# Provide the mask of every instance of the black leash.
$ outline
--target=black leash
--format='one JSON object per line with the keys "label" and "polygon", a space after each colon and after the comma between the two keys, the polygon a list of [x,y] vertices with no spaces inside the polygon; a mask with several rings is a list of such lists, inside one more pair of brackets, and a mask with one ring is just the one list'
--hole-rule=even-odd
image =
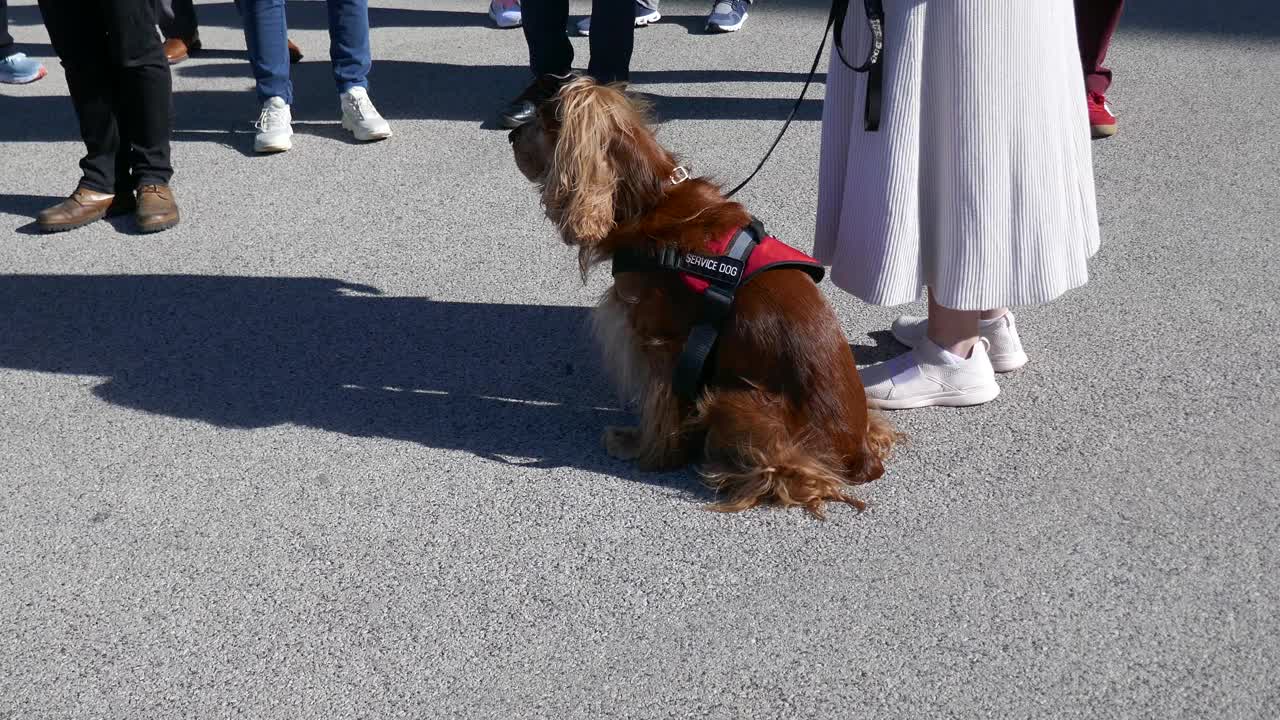
{"label": "black leash", "polygon": [[868,72],[868,77],[864,115],[864,127],[869,132],[879,131],[882,101],[884,36],[884,14],[882,0],[864,0],[868,24],[872,34],[872,44],[867,61],[855,68],[845,57],[843,46],[843,28],[848,9],[849,0],[833,0],[831,11],[817,52],[800,94],[777,136],[758,165],[747,178],[727,193],[725,197],[732,197],[750,183],[767,162],[787,131],[802,105],[808,90],[816,74],[829,33],[835,28],[835,47],[840,61],[853,72]]}

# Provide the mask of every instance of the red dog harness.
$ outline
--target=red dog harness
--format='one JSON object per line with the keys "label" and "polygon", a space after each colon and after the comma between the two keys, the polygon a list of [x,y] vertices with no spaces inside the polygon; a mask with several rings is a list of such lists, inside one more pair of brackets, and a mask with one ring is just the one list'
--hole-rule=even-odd
{"label": "red dog harness", "polygon": [[779,269],[796,269],[807,273],[816,283],[824,278],[824,268],[815,259],[767,234],[759,221],[753,218],[751,225],[730,232],[710,245],[711,255],[681,253],[671,246],[641,251],[620,251],[613,259],[613,276],[627,272],[677,272],[685,285],[704,299],[701,317],[692,329],[685,347],[678,360],[674,376],[674,388],[679,396],[692,400],[702,385],[706,362],[714,348],[720,330],[731,309],[736,291],[761,272]]}

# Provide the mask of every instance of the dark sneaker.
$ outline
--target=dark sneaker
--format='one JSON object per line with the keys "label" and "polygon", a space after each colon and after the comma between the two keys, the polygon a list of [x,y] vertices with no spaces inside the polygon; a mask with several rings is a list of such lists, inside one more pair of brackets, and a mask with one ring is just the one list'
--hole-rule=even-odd
{"label": "dark sneaker", "polygon": [[514,129],[530,122],[534,117],[540,104],[554,96],[562,86],[575,76],[571,74],[562,75],[546,74],[537,78],[517,97],[501,110],[498,120],[503,128]]}
{"label": "dark sneaker", "polygon": [[748,17],[748,9],[751,3],[747,0],[718,0],[714,5],[707,19],[706,28],[707,32],[734,32],[741,28]]}
{"label": "dark sneaker", "polygon": [[[634,3],[635,19],[634,24],[636,28],[644,27],[659,21],[662,16],[658,10],[646,7],[638,2]],[[577,27],[578,33],[583,36],[589,36],[590,32],[590,17],[586,17],[578,22]]]}

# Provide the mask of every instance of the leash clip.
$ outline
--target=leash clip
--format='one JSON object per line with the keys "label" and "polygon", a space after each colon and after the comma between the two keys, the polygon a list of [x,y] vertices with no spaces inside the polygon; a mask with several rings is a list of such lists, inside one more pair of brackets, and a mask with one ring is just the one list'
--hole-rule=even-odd
{"label": "leash clip", "polygon": [[677,166],[671,173],[668,179],[672,185],[678,185],[692,177],[684,166]]}

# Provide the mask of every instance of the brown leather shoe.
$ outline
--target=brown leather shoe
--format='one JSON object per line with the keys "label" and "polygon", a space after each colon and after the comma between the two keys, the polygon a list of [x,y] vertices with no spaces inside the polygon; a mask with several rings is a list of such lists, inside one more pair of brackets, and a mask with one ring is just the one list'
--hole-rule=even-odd
{"label": "brown leather shoe", "polygon": [[178,38],[172,38],[165,41],[163,45],[163,49],[167,60],[170,65],[176,64],[184,61],[188,59],[191,53],[198,51],[203,47],[198,35],[193,35],[190,39]]}
{"label": "brown leather shoe", "polygon": [[290,39],[288,41],[288,51],[291,64],[298,64],[303,58],[303,54],[299,47]]}
{"label": "brown leather shoe", "polygon": [[159,232],[173,227],[179,223],[179,212],[171,189],[168,185],[148,184],[140,187],[137,192],[137,208],[135,214],[135,220],[139,231],[143,233]]}
{"label": "brown leather shoe", "polygon": [[105,217],[112,205],[115,195],[96,191],[83,187],[77,187],[70,197],[57,204],[40,212],[37,218],[37,224],[40,230],[47,233],[67,231],[88,225]]}

